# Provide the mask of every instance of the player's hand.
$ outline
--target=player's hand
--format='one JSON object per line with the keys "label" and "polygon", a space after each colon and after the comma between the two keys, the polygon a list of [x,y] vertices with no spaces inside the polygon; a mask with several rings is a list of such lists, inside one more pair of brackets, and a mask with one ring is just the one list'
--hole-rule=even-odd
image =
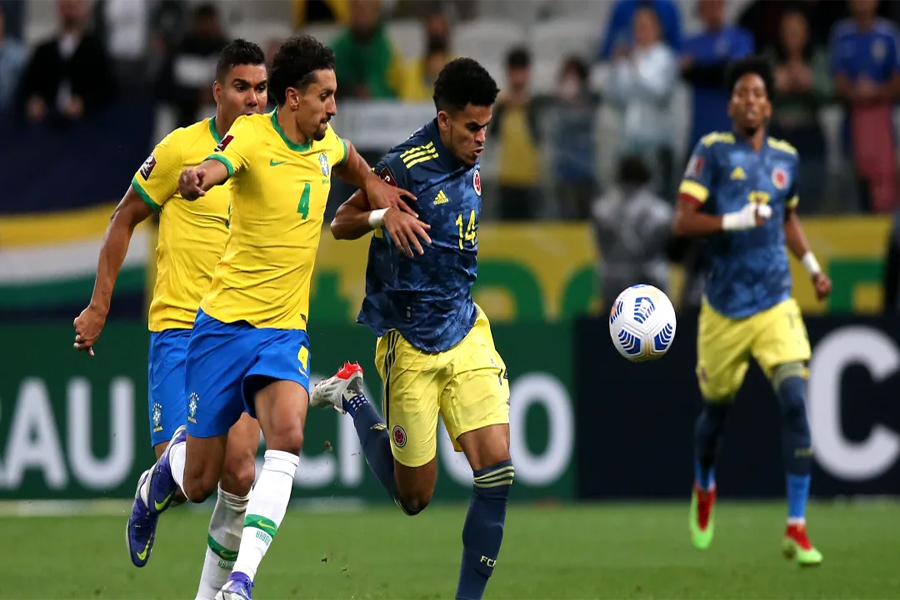
{"label": "player's hand", "polygon": [[722,222],[723,231],[738,231],[751,229],[763,225],[772,215],[772,208],[765,204],[749,203],[741,207],[741,210],[723,215]]}
{"label": "player's hand", "polygon": [[832,283],[829,277],[822,272],[817,272],[812,278],[817,299],[821,301],[825,299],[830,295],[832,288]]}
{"label": "player's hand", "polygon": [[89,306],[75,319],[73,324],[76,332],[74,347],[77,350],[85,351],[92,356],[94,355],[93,346],[100,334],[105,323],[106,316],[106,312],[93,306]]}
{"label": "player's hand", "polygon": [[188,167],[182,171],[178,181],[178,189],[183,198],[192,201],[206,194],[202,187],[203,179],[205,175],[205,170],[198,168]]}
{"label": "player's hand", "polygon": [[394,209],[388,209],[383,218],[385,228],[399,250],[409,257],[414,257],[414,251],[420,255],[424,254],[424,249],[420,243],[419,238],[427,244],[432,242],[427,232],[430,228],[430,225],[407,213]]}
{"label": "player's hand", "polygon": [[414,217],[418,216],[416,212],[408,204],[406,200],[416,201],[416,197],[408,191],[387,183],[379,177],[374,174],[367,179],[367,185],[365,190],[370,204],[374,209],[397,209]]}

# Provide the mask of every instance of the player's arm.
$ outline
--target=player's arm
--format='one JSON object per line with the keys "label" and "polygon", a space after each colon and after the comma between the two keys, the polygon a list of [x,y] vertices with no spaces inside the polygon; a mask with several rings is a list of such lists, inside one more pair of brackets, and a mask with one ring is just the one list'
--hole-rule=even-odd
{"label": "player's arm", "polygon": [[358,190],[339,207],[330,227],[334,238],[338,240],[350,240],[359,239],[373,230],[383,227],[387,230],[395,245],[406,255],[412,257],[413,250],[419,254],[425,254],[418,238],[430,245],[431,240],[427,233],[431,226],[413,216],[393,208],[381,209],[372,209],[365,192]]}
{"label": "player's arm", "polygon": [[821,300],[827,297],[831,291],[831,282],[821,269],[814,254],[811,250],[800,221],[796,211],[798,200],[796,195],[792,195],[786,207],[784,227],[785,239],[786,244],[791,253],[800,261],[811,278],[815,288],[817,298]]}
{"label": "player's arm", "polygon": [[415,196],[409,191],[386,183],[375,173],[349,140],[343,140],[347,147],[347,155],[344,161],[334,167],[334,171],[341,179],[358,188],[365,191],[369,203],[376,209],[396,208],[413,216],[417,216],[414,210],[407,204],[406,199],[416,201]]}
{"label": "player's arm", "polygon": [[114,286],[128,250],[135,227],[153,214],[153,210],[136,191],[134,187],[130,187],[113,212],[101,245],[94,288],[90,302],[74,322],[76,333],[74,347],[79,350],[86,350],[93,356],[93,345],[100,335],[109,311]]}

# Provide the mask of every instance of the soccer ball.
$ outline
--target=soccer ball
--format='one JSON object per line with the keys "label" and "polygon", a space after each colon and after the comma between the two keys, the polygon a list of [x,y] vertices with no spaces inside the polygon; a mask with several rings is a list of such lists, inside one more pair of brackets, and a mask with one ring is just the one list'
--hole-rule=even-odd
{"label": "soccer ball", "polygon": [[633,362],[641,362],[659,359],[667,352],[674,339],[676,328],[676,317],[674,308],[667,295],[657,288],[649,285],[635,285],[623,291],[615,301],[610,312],[609,323],[611,339],[621,355]]}

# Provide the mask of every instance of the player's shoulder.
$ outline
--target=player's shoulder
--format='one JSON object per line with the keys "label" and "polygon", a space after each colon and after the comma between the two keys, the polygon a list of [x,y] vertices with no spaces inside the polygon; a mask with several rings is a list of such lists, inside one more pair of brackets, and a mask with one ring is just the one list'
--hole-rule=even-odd
{"label": "player's shoulder", "polygon": [[767,146],[779,154],[790,156],[793,160],[798,157],[798,152],[793,145],[786,141],[772,137],[767,137]]}
{"label": "player's shoulder", "polygon": [[722,146],[733,146],[736,142],[736,138],[733,132],[715,131],[702,136],[698,143],[698,146],[710,149],[715,150]]}
{"label": "player's shoulder", "polygon": [[440,165],[438,150],[435,143],[436,135],[435,127],[432,122],[423,126],[402,142],[394,147],[387,153],[382,161],[397,178],[410,176],[415,179],[421,179],[423,175],[427,175],[436,167]]}
{"label": "player's shoulder", "polygon": [[887,19],[879,17],[877,18],[873,27],[874,32],[880,36],[894,39],[898,37],[898,33],[900,30],[893,22]]}

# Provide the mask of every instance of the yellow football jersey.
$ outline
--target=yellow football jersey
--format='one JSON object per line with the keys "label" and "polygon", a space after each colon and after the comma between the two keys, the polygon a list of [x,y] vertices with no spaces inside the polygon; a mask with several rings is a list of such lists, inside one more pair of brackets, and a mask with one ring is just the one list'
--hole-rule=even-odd
{"label": "yellow football jersey", "polygon": [[273,113],[240,117],[210,157],[221,162],[227,167],[232,187],[233,207],[225,253],[217,265],[210,289],[200,306],[211,317],[226,323],[245,321],[254,326],[284,329],[305,329],[308,319],[310,286],[330,188],[332,168],[346,160],[348,151],[345,142],[329,127],[324,139],[303,145],[293,143],[284,134]]}
{"label": "yellow football jersey", "polygon": [[184,128],[176,129],[161,141],[133,178],[132,187],[150,207],[159,212],[160,222],[157,249],[157,276],[149,312],[149,330],[155,331],[192,328],[198,307],[210,284],[216,265],[224,250],[228,232],[228,217],[231,195],[231,185],[218,186],[194,202],[185,201],[177,190],[178,179],[183,168],[200,164],[221,140],[216,130],[214,116]]}

